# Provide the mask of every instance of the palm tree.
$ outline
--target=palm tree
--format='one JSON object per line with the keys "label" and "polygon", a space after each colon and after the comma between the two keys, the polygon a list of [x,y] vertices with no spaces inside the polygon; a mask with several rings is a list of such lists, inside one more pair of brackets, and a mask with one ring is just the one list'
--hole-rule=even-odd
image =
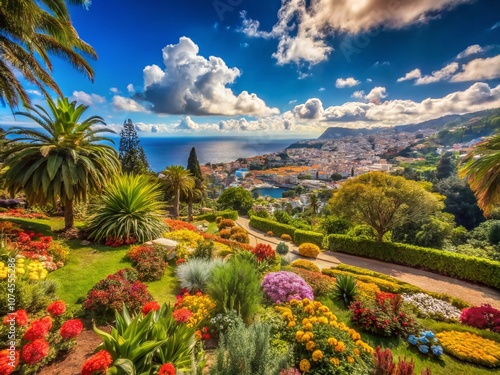
{"label": "palm tree", "polygon": [[309,203],[312,217],[314,217],[316,215],[319,208],[319,204],[320,202],[317,194],[313,192],[313,193],[310,194],[309,199]]}
{"label": "palm tree", "polygon": [[64,207],[65,229],[71,229],[74,225],[73,205],[75,201],[86,201],[89,194],[99,193],[112,176],[120,171],[120,164],[116,152],[111,146],[99,144],[103,141],[113,141],[99,134],[113,131],[107,129],[94,127],[94,125],[105,124],[101,117],[93,116],[81,121],[80,118],[88,107],[71,102],[66,98],[57,100],[56,104],[48,97],[47,102],[51,113],[40,106],[28,107],[29,112],[18,112],[17,114],[30,118],[42,127],[44,131],[33,129],[12,128],[7,134],[20,135],[11,141],[12,147],[6,152],[4,164],[6,168],[5,177],[6,187],[12,195],[23,190],[30,204],[57,204],[58,200]]}
{"label": "palm tree", "polygon": [[472,151],[468,153],[460,163],[461,166],[459,170],[460,177],[465,177],[474,193],[478,201],[478,205],[482,208],[486,215],[490,212],[494,205],[500,201],[500,132],[499,132],[478,144]]}
{"label": "palm tree", "polygon": [[[78,34],[72,25],[65,0],[3,0],[0,7],[0,102],[8,104],[12,108],[17,107],[20,99],[24,105],[30,105],[30,100],[19,79],[15,72],[20,72],[26,81],[36,86],[48,97],[46,88],[53,89],[58,95],[62,96],[60,89],[50,74],[52,67],[49,53],[67,60],[78,70],[85,73],[89,78],[93,80],[93,70],[83,56],[94,58],[98,57],[92,47],[79,38]],[[69,0],[71,4],[88,5],[89,0]]]}
{"label": "palm tree", "polygon": [[187,196],[192,193],[192,192],[195,187],[195,180],[191,173],[182,166],[174,165],[169,167],[160,174],[160,178],[164,180],[168,192],[174,194],[174,218],[179,216],[181,194]]}

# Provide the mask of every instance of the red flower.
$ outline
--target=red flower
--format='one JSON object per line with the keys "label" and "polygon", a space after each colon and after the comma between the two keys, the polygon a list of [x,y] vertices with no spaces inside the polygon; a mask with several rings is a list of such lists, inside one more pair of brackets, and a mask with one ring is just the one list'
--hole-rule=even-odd
{"label": "red flower", "polygon": [[186,323],[192,317],[193,313],[189,310],[186,308],[182,308],[175,310],[172,314],[173,318],[179,323]]}
{"label": "red flower", "polygon": [[27,364],[32,365],[37,363],[47,356],[50,348],[48,343],[43,339],[37,339],[30,343],[29,343],[22,348],[22,352],[21,357],[23,361]]}
{"label": "red flower", "polygon": [[59,300],[51,303],[47,308],[47,312],[49,312],[52,316],[56,317],[62,315],[66,310],[66,306],[64,302],[65,301]]}
{"label": "red flower", "polygon": [[16,324],[19,326],[26,326],[28,323],[29,318],[27,312],[24,310],[18,310],[12,314],[6,315],[3,321],[4,326],[5,325],[9,325],[11,321],[11,319],[15,319]]}
{"label": "red flower", "polygon": [[171,363],[167,363],[162,365],[158,373],[158,375],[176,375],[176,370],[173,364]]}
{"label": "red flower", "polygon": [[201,336],[202,339],[206,341],[211,339],[211,335],[209,334],[208,327],[204,327],[201,331],[202,335]]}
{"label": "red flower", "polygon": [[176,260],[176,264],[178,265],[186,262],[187,261],[183,258],[179,258],[181,259]]}
{"label": "red flower", "polygon": [[102,350],[87,359],[87,360],[84,364],[81,371],[81,375],[98,375],[105,374],[110,365],[114,362],[110,354],[106,350]]}
{"label": "red flower", "polygon": [[[6,349],[1,351],[0,352],[0,375],[9,375],[14,371],[17,366],[19,362],[19,353],[18,351],[14,351],[14,356],[12,357],[10,356],[11,354],[10,350]],[[14,366],[9,365],[13,362],[14,362]]]}
{"label": "red flower", "polygon": [[23,339],[27,341],[32,341],[43,338],[47,336],[52,326],[51,318],[47,316],[47,317],[33,321],[28,329],[24,334]]}
{"label": "red flower", "polygon": [[60,332],[61,337],[64,339],[69,339],[73,338],[77,336],[81,333],[83,329],[83,325],[81,321],[78,319],[72,319],[74,320],[69,320],[64,323],[61,327]]}
{"label": "red flower", "polygon": [[145,304],[142,309],[142,313],[145,315],[146,315],[151,311],[156,311],[160,309],[160,305],[155,301],[153,301]]}

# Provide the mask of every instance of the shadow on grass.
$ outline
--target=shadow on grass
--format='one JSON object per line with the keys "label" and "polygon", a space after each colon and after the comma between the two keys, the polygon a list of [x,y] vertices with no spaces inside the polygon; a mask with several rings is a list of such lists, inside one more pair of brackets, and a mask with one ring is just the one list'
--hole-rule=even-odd
{"label": "shadow on grass", "polygon": [[4,217],[0,219],[2,221],[8,221],[19,225],[23,230],[27,230],[32,231],[36,233],[40,233],[45,236],[54,236],[53,230],[59,228],[52,228],[52,225],[54,225],[54,221],[47,219],[42,221],[41,219],[31,219],[8,217]]}

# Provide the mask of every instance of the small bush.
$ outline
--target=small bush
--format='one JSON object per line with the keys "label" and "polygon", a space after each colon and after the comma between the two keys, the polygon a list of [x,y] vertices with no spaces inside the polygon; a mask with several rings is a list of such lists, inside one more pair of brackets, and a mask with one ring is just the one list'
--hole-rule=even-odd
{"label": "small bush", "polygon": [[229,239],[231,236],[231,230],[229,229],[221,229],[219,232],[219,236],[224,239]]}
{"label": "small bush", "polygon": [[294,242],[298,245],[300,245],[304,243],[312,243],[320,247],[322,246],[324,235],[321,233],[314,232],[297,229],[294,233]]}
{"label": "small bush", "polygon": [[284,233],[286,234],[283,234],[279,237],[284,241],[291,241],[292,239],[292,237],[288,234]]}
{"label": "small bush", "polygon": [[213,241],[207,240],[199,240],[197,246],[191,256],[193,258],[211,259],[213,257],[214,249],[214,245]]}
{"label": "small bush", "polygon": [[196,248],[198,241],[203,240],[203,236],[200,234],[186,229],[182,229],[177,231],[163,234],[163,237],[169,239],[176,241],[182,245],[188,247],[192,248]]}
{"label": "small bush", "polygon": [[374,283],[368,283],[357,280],[358,296],[358,298],[373,299],[374,299],[377,294],[381,291],[379,287]]}
{"label": "small bush", "polygon": [[181,264],[177,267],[175,272],[181,287],[186,289],[190,292],[199,292],[197,291],[205,292],[209,280],[210,280],[212,269],[217,265],[223,264],[222,262],[217,260],[192,258],[186,262]]}
{"label": "small bush", "polygon": [[231,228],[235,226],[237,224],[231,219],[222,219],[218,224],[218,226],[219,230],[227,228]]}
{"label": "small bush", "polygon": [[285,271],[278,272],[272,272],[265,275],[262,284],[262,288],[266,296],[274,303],[284,303],[293,299],[300,300],[307,298],[313,301],[314,297],[312,288],[307,284],[303,278],[294,273]]}
{"label": "small bush", "polygon": [[317,258],[320,252],[320,248],[316,245],[311,243],[304,243],[299,246],[299,254],[303,256],[313,258]]}
{"label": "small bush", "polygon": [[245,232],[239,231],[231,235],[229,239],[237,242],[246,244],[250,243],[248,234]]}
{"label": "small bush", "polygon": [[319,267],[315,264],[310,261],[305,260],[301,259],[298,259],[289,264],[293,267],[300,268],[315,272],[319,272],[321,271]]}
{"label": "small bush", "polygon": [[132,262],[133,267],[137,270],[139,280],[144,281],[154,281],[159,280],[163,277],[167,264],[164,258],[165,255],[161,253],[161,250],[152,246],[144,245],[132,247],[127,254],[127,256]]}
{"label": "small bush", "polygon": [[276,247],[276,251],[280,256],[284,256],[288,254],[289,250],[289,249],[288,245],[283,242],[280,242]]}
{"label": "small bush", "polygon": [[[14,292],[16,307],[19,310],[26,310],[28,313],[35,314],[41,311],[52,301],[57,299],[57,294],[58,284],[52,280],[41,280],[33,282],[33,281],[18,277],[16,280],[16,287],[13,292]],[[3,298],[0,299],[0,316],[8,314],[11,311],[9,306],[6,292]],[[4,292],[8,290],[8,286],[7,279],[3,279],[0,283],[0,288],[3,288]]]}
{"label": "small bush", "polygon": [[273,231],[267,231],[267,233],[266,233],[268,236],[273,237],[274,235]]}
{"label": "small bush", "polygon": [[252,252],[255,256],[259,262],[265,262],[263,261],[271,262],[274,260],[275,256],[275,252],[270,245],[261,243],[258,243],[252,251]]}
{"label": "small bush", "polygon": [[487,304],[477,307],[466,308],[462,312],[460,316],[460,322],[467,325],[477,328],[482,329],[489,329],[495,332],[500,332],[500,310],[494,308]]}
{"label": "small bush", "polygon": [[319,272],[310,271],[302,268],[290,267],[290,272],[292,272],[303,278],[311,287],[313,291],[314,296],[320,297],[321,296],[325,296],[330,293],[333,289],[335,283],[335,279],[325,275]]}
{"label": "small bush", "polygon": [[343,275],[339,275],[341,276],[337,276],[336,281],[332,293],[332,299],[339,300],[343,301],[345,306],[348,307],[352,303],[358,292],[356,280],[351,276]]}
{"label": "small bush", "polygon": [[271,220],[252,216],[250,219],[250,226],[263,232],[271,231],[276,236],[280,236],[284,234],[288,234],[292,238],[296,229],[296,228],[290,225],[284,224]]}

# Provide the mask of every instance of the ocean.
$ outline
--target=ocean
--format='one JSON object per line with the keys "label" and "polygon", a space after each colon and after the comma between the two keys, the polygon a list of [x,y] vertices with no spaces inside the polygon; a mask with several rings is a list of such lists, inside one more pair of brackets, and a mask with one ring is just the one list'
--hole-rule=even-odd
{"label": "ocean", "polygon": [[[171,165],[178,165],[187,166],[187,162],[191,148],[195,147],[200,165],[211,163],[229,162],[244,157],[248,157],[266,154],[276,152],[283,150],[291,144],[296,142],[298,139],[279,139],[240,137],[173,137],[169,138],[163,137],[149,137],[147,138],[140,138],[140,143],[146,154],[150,166],[153,171],[159,172]],[[115,139],[115,148],[119,149],[119,139]]]}

